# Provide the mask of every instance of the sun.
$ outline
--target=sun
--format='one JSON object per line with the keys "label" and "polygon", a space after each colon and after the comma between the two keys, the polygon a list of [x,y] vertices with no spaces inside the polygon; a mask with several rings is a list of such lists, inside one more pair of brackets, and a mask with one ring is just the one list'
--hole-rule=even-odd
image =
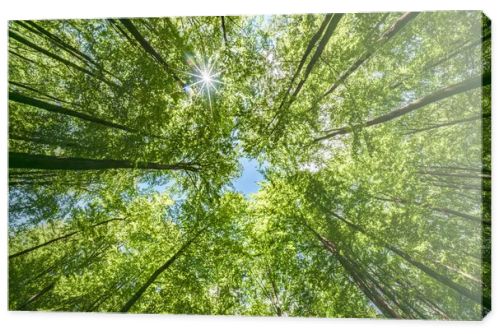
{"label": "sun", "polygon": [[205,71],[201,73],[202,79],[205,84],[211,84],[212,78],[211,74],[208,72]]}
{"label": "sun", "polygon": [[200,95],[206,95],[211,109],[212,107],[212,94],[217,92],[219,86],[224,83],[220,80],[221,71],[217,71],[217,59],[211,57],[207,59],[201,60],[197,57],[192,57],[188,62],[193,68],[193,72],[188,73],[195,82],[185,86],[185,92],[195,92],[195,99]]}

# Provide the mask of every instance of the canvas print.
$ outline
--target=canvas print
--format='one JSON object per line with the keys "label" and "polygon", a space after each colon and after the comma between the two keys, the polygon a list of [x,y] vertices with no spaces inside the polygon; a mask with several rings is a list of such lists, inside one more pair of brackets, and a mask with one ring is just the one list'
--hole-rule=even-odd
{"label": "canvas print", "polygon": [[10,21],[8,27],[9,199],[8,298],[11,311],[51,311],[357,318],[480,320],[491,310],[490,276],[491,188],[490,21],[480,11],[441,11],[435,12],[335,13],[288,15],[30,20]]}

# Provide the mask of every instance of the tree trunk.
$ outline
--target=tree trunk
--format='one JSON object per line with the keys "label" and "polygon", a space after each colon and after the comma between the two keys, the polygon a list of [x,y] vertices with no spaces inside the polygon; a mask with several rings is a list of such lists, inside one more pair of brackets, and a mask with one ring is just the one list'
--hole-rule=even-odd
{"label": "tree trunk", "polygon": [[381,297],[381,296],[372,291],[366,283],[359,274],[357,270],[350,264],[346,258],[339,253],[337,247],[334,243],[327,239],[322,236],[314,229],[302,218],[302,224],[307,227],[308,230],[314,234],[319,241],[323,244],[324,248],[330,252],[341,264],[346,271],[349,276],[354,280],[356,284],[368,299],[381,311],[388,317],[395,318],[401,318]]}
{"label": "tree trunk", "polygon": [[13,81],[9,80],[9,85],[12,85],[17,86],[35,93],[58,102],[75,105],[78,106],[75,103],[60,99],[56,97],[49,94],[43,92],[35,88],[31,87],[27,84]]}
{"label": "tree trunk", "polygon": [[166,71],[179,83],[181,87],[185,87],[185,83],[173,72],[171,67],[167,63],[164,59],[151,45],[140,33],[130,19],[120,19],[119,20],[132,35],[135,39],[146,52],[154,59],[163,66]]}
{"label": "tree trunk", "polygon": [[190,239],[170,258],[149,277],[149,278],[137,291],[120,310],[120,312],[128,312],[132,306],[136,303],[147,289],[157,278],[160,275],[172,265],[177,259],[177,258],[181,257],[191,244],[205,231],[207,226],[199,231]]}
{"label": "tree trunk", "polygon": [[221,20],[221,25],[223,38],[225,46],[228,47],[227,33],[226,30],[225,20],[224,16],[220,16]]}
{"label": "tree trunk", "polygon": [[51,138],[47,137],[36,137],[32,136],[20,135],[9,133],[9,140],[18,140],[31,143],[43,145],[58,146],[62,148],[68,148],[73,149],[77,148],[84,149],[89,149],[90,147],[82,145],[78,142],[75,142],[67,140],[62,140],[56,139],[52,137]]}
{"label": "tree trunk", "polygon": [[[489,73],[485,73],[485,74],[467,79],[457,84],[442,88],[403,107],[392,111],[384,115],[375,118],[362,124],[362,127],[368,127],[380,124],[405,115],[408,113],[433,103],[457,94],[462,93],[477,88],[490,85],[491,83],[491,77]],[[342,127],[331,132],[324,136],[314,139],[313,142],[318,142],[335,136],[352,132],[352,127]]]}
{"label": "tree trunk", "polygon": [[105,78],[74,63],[63,58],[58,55],[47,50],[31,42],[25,38],[13,31],[9,30],[9,37],[14,39],[20,43],[25,45],[43,54],[64,64],[86,74],[95,78],[103,82],[112,87],[119,88],[121,87],[115,83],[110,81]]}
{"label": "tree trunk", "polygon": [[[305,72],[302,79],[298,83],[296,88],[292,94],[288,103],[283,103],[282,107],[281,104],[279,109],[269,124],[273,123],[274,119],[278,119],[277,124],[273,128],[273,130],[278,127],[281,119],[279,116],[285,108],[289,108],[296,98],[305,83],[315,64],[321,55],[325,47],[335,30],[340,20],[343,16],[343,14],[334,14],[328,25],[324,34],[319,43],[319,44],[306,68]],[[285,96],[283,101],[285,101],[287,96]],[[317,36],[313,36],[313,38]]]}
{"label": "tree trunk", "polygon": [[410,255],[403,251],[377,237],[360,226],[352,223],[348,221],[344,218],[330,211],[331,215],[340,220],[353,230],[355,230],[369,237],[377,243],[396,254],[440,283],[452,289],[476,303],[482,304],[484,298],[485,307],[491,310],[491,299],[482,296],[480,292],[478,293],[473,292],[466,288],[456,283],[450,279],[411,257]]}
{"label": "tree trunk", "polygon": [[320,41],[318,46],[309,63],[306,69],[302,80],[298,84],[294,92],[291,97],[292,101],[296,98],[302,87],[312,70],[315,64],[321,55],[326,45],[330,39],[338,24],[343,16],[343,14],[335,14],[332,18],[326,29],[325,33]]}
{"label": "tree trunk", "polygon": [[395,35],[402,29],[413,19],[418,15],[418,13],[412,12],[407,12],[400,17],[389,29],[384,32],[376,42],[374,47],[367,50],[344,72],[341,75],[332,85],[320,98],[322,99],[333,92],[337,88],[353,73],[368,59],[373,55],[377,48],[379,48]]}
{"label": "tree trunk", "polygon": [[55,287],[55,282],[52,282],[46,286],[40,291],[34,295],[30,297],[27,301],[20,306],[19,305],[18,310],[27,310],[27,308],[28,306],[36,301]]}
{"label": "tree trunk", "polygon": [[472,221],[480,223],[487,225],[491,225],[491,221],[483,220],[482,218],[473,216],[471,215],[454,210],[446,208],[438,207],[434,207],[430,205],[422,203],[414,202],[400,199],[386,198],[381,197],[373,196],[373,198],[378,200],[400,204],[406,204],[417,205],[429,209],[433,211],[440,212],[456,216]]}
{"label": "tree trunk", "polygon": [[126,126],[118,124],[83,113],[70,109],[57,105],[48,103],[44,101],[33,98],[14,91],[10,91],[9,94],[9,100],[39,108],[47,111],[69,116],[77,118],[97,124],[104,126],[118,129],[123,130],[127,132],[134,133],[134,134],[139,132]]}
{"label": "tree trunk", "polygon": [[459,124],[473,121],[491,117],[491,113],[488,113],[484,114],[459,120],[452,121],[433,125],[422,128],[414,129],[409,130],[406,134],[407,135],[412,135],[421,132],[439,128],[455,125]]}
{"label": "tree trunk", "polygon": [[[9,260],[31,252],[40,248],[44,247],[61,240],[67,239],[81,232],[82,231],[74,231],[59,237],[52,239],[48,241],[32,247],[26,249],[18,252],[11,255],[9,255]],[[106,224],[114,221],[127,219],[125,218],[113,218],[91,225],[91,229],[92,228]]]}
{"label": "tree trunk", "polygon": [[167,164],[154,163],[150,162],[136,162],[125,160],[101,160],[69,157],[68,158],[42,155],[14,152],[9,152],[9,168],[45,169],[50,170],[95,170],[118,169],[141,169],[164,170],[180,170],[196,172],[200,171],[196,165],[187,163]]}

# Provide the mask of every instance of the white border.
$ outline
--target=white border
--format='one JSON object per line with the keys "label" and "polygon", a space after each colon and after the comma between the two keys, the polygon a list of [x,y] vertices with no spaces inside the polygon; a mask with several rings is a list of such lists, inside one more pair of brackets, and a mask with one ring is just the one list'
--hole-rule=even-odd
{"label": "white border", "polygon": [[[494,65],[498,63],[498,45],[499,38],[497,26],[500,16],[500,0],[421,0],[417,1],[387,0],[243,0],[187,0],[183,1],[119,0],[115,1],[97,0],[0,0],[0,98],[2,110],[0,114],[0,166],[2,173],[0,179],[0,285],[0,332],[5,333],[86,333],[96,333],[109,332],[113,333],[174,332],[242,333],[279,332],[293,333],[356,332],[361,331],[371,334],[384,333],[455,333],[491,333],[500,331],[500,310],[497,267],[499,256],[498,244],[499,228],[493,226],[493,310],[483,322],[391,321],[379,320],[326,319],[291,318],[287,319],[273,318],[188,316],[148,315],[91,314],[19,312],[7,312],[7,227],[7,96],[7,21],[14,19],[122,17],[144,17],[200,15],[237,15],[335,12],[411,11],[436,10],[482,10],[492,19]],[[497,173],[496,163],[499,151],[499,136],[497,108],[498,90],[494,80],[498,75],[497,65],[493,67],[493,179],[493,225],[498,222]]]}

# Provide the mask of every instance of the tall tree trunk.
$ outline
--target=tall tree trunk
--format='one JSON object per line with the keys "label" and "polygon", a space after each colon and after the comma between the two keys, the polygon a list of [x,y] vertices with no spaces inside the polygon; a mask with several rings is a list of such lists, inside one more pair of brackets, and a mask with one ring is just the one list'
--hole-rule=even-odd
{"label": "tall tree trunk", "polygon": [[434,211],[448,214],[463,218],[467,220],[473,221],[487,225],[491,225],[491,221],[483,220],[482,218],[473,216],[469,214],[446,208],[439,207],[435,207],[428,204],[409,201],[397,198],[398,199],[381,197],[375,196],[371,196],[375,199],[387,202],[390,202],[398,204],[408,204],[420,206],[428,209]]}
{"label": "tall tree trunk", "polygon": [[491,171],[489,168],[485,167],[474,167],[464,166],[442,165],[434,165],[424,166],[420,165],[415,167],[427,169],[442,170],[452,170],[467,171],[475,173],[487,175],[491,176]]}
{"label": "tall tree trunk", "polygon": [[[421,69],[421,74],[426,72],[434,69],[441,64],[452,59],[458,55],[463,53],[487,41],[491,38],[491,33],[487,32],[483,37],[472,41],[465,41],[453,51],[445,55],[441,58],[436,61],[431,61],[425,64]],[[405,83],[404,82],[409,78],[409,75],[398,78],[400,79],[389,87],[392,89],[394,89]]]}
{"label": "tall tree trunk", "polygon": [[[278,119],[277,124],[273,127],[273,131],[278,127],[281,119],[278,117],[282,114],[283,110],[289,108],[296,98],[301,90],[312,70],[317,61],[321,55],[326,45],[330,39],[334,32],[339,22],[343,16],[343,14],[334,14],[332,18],[329,22],[324,34],[319,42],[318,46],[310,60],[305,70],[304,74],[302,78],[298,83],[296,88],[290,97],[290,100],[282,106],[281,105],[279,109],[269,124],[273,123],[275,119]],[[285,96],[283,101],[285,101],[287,96]]]}
{"label": "tall tree trunk", "polygon": [[[449,97],[458,94],[477,88],[490,85],[491,83],[489,72],[485,74],[467,79],[461,82],[438,90],[409,104],[404,107],[396,109],[384,115],[375,118],[362,124],[362,127],[368,127],[384,123],[405,115],[413,111],[433,103]],[[343,128],[336,129],[325,135],[314,139],[313,142],[317,142],[343,134],[346,134],[352,132],[352,127],[341,127]]]}
{"label": "tall tree trunk", "polygon": [[297,96],[311,72],[314,66],[321,55],[323,51],[334,32],[338,24],[343,16],[343,14],[334,14],[331,20],[328,25],[324,34],[320,41],[318,46],[313,55],[304,73],[303,77],[297,86],[291,97],[291,102],[288,104],[291,104]]}
{"label": "tall tree trunk", "polygon": [[32,304],[51,290],[55,287],[55,282],[52,282],[46,286],[41,290],[37,293],[30,297],[28,300],[18,307],[18,310],[28,310],[28,306]]}
{"label": "tall tree trunk", "polygon": [[43,145],[58,146],[62,148],[68,148],[72,149],[77,148],[84,149],[88,149],[91,147],[82,145],[81,143],[67,140],[62,140],[51,137],[46,136],[46,137],[33,136],[21,135],[9,133],[9,140],[16,140],[33,143]]}
{"label": "tall tree trunk", "polygon": [[45,169],[48,170],[94,170],[117,169],[141,169],[164,170],[180,170],[196,172],[200,171],[196,165],[187,163],[168,164],[164,164],[149,162],[135,162],[127,160],[109,160],[111,159],[102,160],[79,158],[67,158],[34,154],[15,152],[9,152],[9,168]]}
{"label": "tall tree trunk", "polygon": [[393,252],[423,272],[442,284],[452,289],[476,303],[482,304],[484,298],[485,307],[491,310],[491,299],[482,296],[480,292],[476,293],[468,289],[453,281],[449,278],[439,273],[422,263],[416,260],[405,252],[372,234],[362,227],[352,223],[339,215],[330,211],[330,214],[344,223],[353,230],[360,232],[370,238],[378,244]]}
{"label": "tall tree trunk", "polygon": [[43,92],[24,83],[18,82],[13,81],[9,80],[9,85],[12,85],[17,86],[35,93],[37,94],[53,100],[57,102],[59,102],[67,104],[71,104],[76,106],[78,105],[74,103],[69,101],[63,100],[52,95]]}
{"label": "tall tree trunk", "polygon": [[330,21],[333,15],[331,14],[326,14],[318,30],[312,37],[309,41],[305,51],[302,57],[296,70],[293,75],[289,85],[286,92],[283,97],[276,113],[268,124],[267,128],[273,123],[280,113],[285,104],[290,93],[293,85],[295,81],[303,67],[306,61],[319,39],[322,35],[326,27]]}
{"label": "tall tree trunk", "polygon": [[221,26],[223,38],[225,46],[228,47],[228,42],[226,29],[225,20],[224,16],[220,16],[221,22]]}
{"label": "tall tree trunk", "polygon": [[82,52],[76,48],[70,45],[59,37],[53,34],[44,28],[33,21],[28,20],[24,22],[22,21],[16,21],[17,24],[37,35],[42,36],[46,38],[58,46],[71,54],[83,62],[87,62],[99,67],[99,64],[87,55]]}
{"label": "tall tree trunk", "polygon": [[207,226],[196,233],[193,237],[183,244],[181,248],[160,267],[152,274],[149,278],[136,292],[127,302],[120,310],[120,312],[128,312],[133,305],[140,299],[143,294],[152,283],[180,257],[181,257],[188,248],[207,228]]}
{"label": "tall tree trunk", "polygon": [[64,64],[79,71],[97,79],[105,83],[110,87],[121,88],[117,83],[112,82],[100,75],[88,70],[83,67],[63,58],[60,56],[47,50],[28,40],[22,36],[11,30],[9,30],[9,37],[12,38],[20,43],[25,45],[43,54]]}
{"label": "tall tree trunk", "polygon": [[[73,231],[62,236],[58,237],[37,245],[18,252],[11,255],[9,255],[9,260],[32,252],[38,249],[49,245],[58,241],[64,240],[69,238],[81,232],[82,231]],[[121,220],[125,220],[127,218],[112,218],[92,225],[89,227],[93,228],[106,224],[110,222]]]}
{"label": "tall tree trunk", "polygon": [[456,120],[439,124],[437,124],[421,128],[413,129],[409,130],[406,134],[407,135],[412,135],[421,132],[439,128],[446,127],[459,124],[465,123],[486,118],[491,118],[491,114],[490,113],[486,113],[484,114],[466,118],[464,119]]}
{"label": "tall tree trunk", "polygon": [[131,20],[127,19],[121,19],[119,20],[132,35],[142,48],[154,59],[163,66],[167,73],[169,73],[177,82],[182,88],[185,84],[175,73],[170,66],[164,59],[151,45],[141,34],[134,25]]}
{"label": "tall tree trunk", "polygon": [[367,50],[345,71],[340,76],[325,93],[321,96],[321,100],[322,99],[333,92],[337,88],[352,74],[374,54],[376,50],[386,43],[388,40],[394,36],[401,30],[412,20],[418,15],[418,13],[412,12],[407,12],[400,17],[390,28],[385,31],[375,43],[375,46]]}
{"label": "tall tree trunk", "polygon": [[419,174],[449,177],[467,178],[482,179],[491,179],[491,175],[487,174],[480,174],[460,173],[453,173],[441,172],[425,170],[421,170],[416,172]]}
{"label": "tall tree trunk", "polygon": [[324,248],[330,252],[341,264],[348,274],[364,294],[374,305],[388,317],[395,318],[401,318],[381,297],[380,295],[370,288],[360,275],[356,268],[354,268],[344,256],[339,253],[336,245],[332,242],[321,235],[306,222],[304,218],[301,218],[302,223],[309,231],[313,233],[318,240],[323,244]]}
{"label": "tall tree trunk", "polygon": [[88,56],[66,42],[57,36],[51,33],[47,30],[41,26],[32,21],[15,21],[15,23],[34,34],[40,37],[49,41],[53,45],[55,45],[67,52],[72,56],[89,66],[99,66],[96,62]]}
{"label": "tall tree trunk", "polygon": [[77,118],[94,123],[100,125],[113,128],[119,129],[127,132],[134,133],[134,134],[139,132],[127,126],[118,124],[93,116],[57,105],[48,103],[44,101],[27,96],[15,91],[11,91],[9,94],[9,100],[39,108],[47,111],[56,113]]}

